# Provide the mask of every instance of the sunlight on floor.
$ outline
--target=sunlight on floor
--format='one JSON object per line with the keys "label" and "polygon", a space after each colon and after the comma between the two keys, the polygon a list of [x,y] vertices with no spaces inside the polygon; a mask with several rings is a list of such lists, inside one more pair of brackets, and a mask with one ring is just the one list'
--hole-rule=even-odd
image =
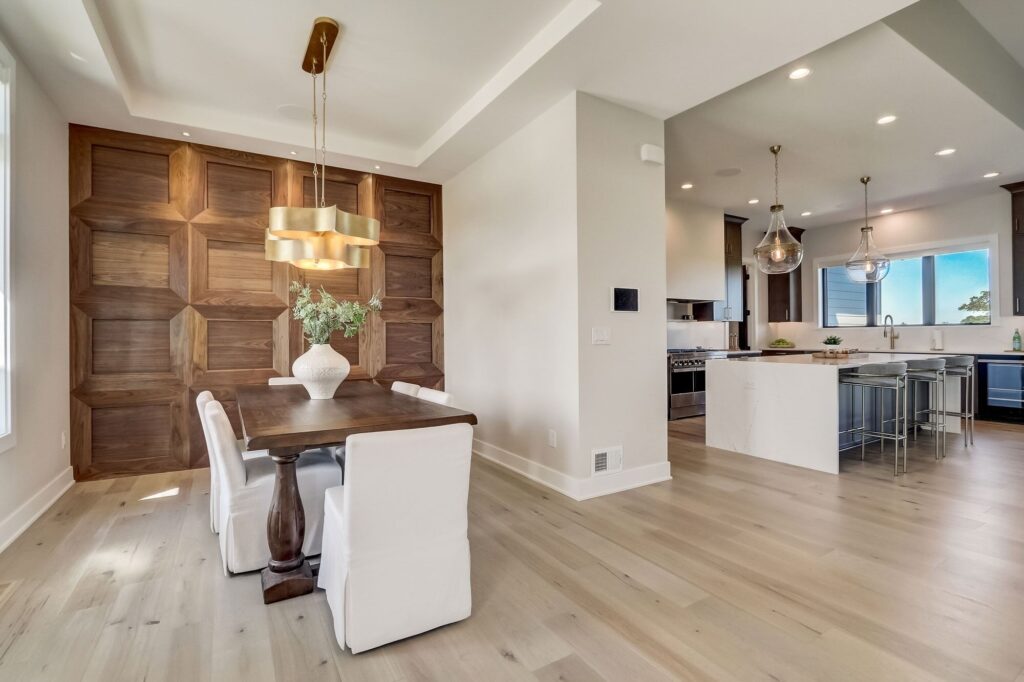
{"label": "sunlight on floor", "polygon": [[177,496],[179,493],[179,487],[175,487],[143,497],[138,501],[143,501]]}

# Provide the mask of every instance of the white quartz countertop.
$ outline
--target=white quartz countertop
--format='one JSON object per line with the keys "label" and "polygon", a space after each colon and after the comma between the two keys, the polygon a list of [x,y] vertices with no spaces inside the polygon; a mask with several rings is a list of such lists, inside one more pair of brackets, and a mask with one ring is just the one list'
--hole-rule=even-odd
{"label": "white quartz countertop", "polygon": [[[951,355],[1024,355],[1024,351],[1015,351],[1007,349],[959,350],[940,350],[907,348],[894,351],[903,354],[917,354],[946,356]],[[781,351],[797,353],[809,353],[823,350],[824,345],[816,347],[774,348],[768,347],[761,348],[761,352]],[[879,349],[860,348],[861,352],[876,354],[887,354],[891,351]]]}
{"label": "white quartz countertop", "polygon": [[890,362],[903,362],[914,359],[931,358],[958,355],[954,353],[894,353],[872,352],[863,357],[832,359],[814,358],[811,354],[745,357],[712,359],[706,362],[724,362],[763,363],[785,365],[818,366],[831,369],[848,369],[855,368],[868,364]]}

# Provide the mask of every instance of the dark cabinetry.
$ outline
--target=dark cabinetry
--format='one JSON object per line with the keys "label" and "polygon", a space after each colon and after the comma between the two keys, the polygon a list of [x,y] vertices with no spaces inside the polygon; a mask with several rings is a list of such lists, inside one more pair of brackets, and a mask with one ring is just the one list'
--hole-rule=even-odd
{"label": "dark cabinetry", "polygon": [[[768,310],[768,322],[797,322],[802,321],[802,265],[790,273],[767,276]],[[803,228],[790,227],[790,232],[798,241],[802,241]]]}
{"label": "dark cabinetry", "polygon": [[1013,298],[1012,302],[1014,315],[1024,315],[1024,181],[1002,186],[1011,193],[1012,201],[1012,280],[1013,284],[1012,289]]}

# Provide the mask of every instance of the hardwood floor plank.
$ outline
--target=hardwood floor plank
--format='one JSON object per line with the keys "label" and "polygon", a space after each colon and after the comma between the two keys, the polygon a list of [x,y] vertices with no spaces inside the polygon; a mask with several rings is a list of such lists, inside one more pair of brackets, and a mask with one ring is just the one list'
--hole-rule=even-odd
{"label": "hardwood floor plank", "polygon": [[0,680],[179,680],[265,682],[301,679],[388,682],[447,680],[817,680],[1024,680],[1024,649],[1017,644],[1024,625],[1024,427],[979,423],[974,448],[951,442],[947,459],[935,462],[927,436],[911,448],[909,474],[892,478],[890,453],[844,457],[837,477],[705,448],[701,418],[668,425],[672,481],[578,503],[481,459],[474,460],[469,505],[474,610],[471,619],[358,655],[338,649],[323,592],[265,607],[260,598],[259,573],[223,577],[217,542],[208,525],[208,471],[199,470],[78,483],[0,556]]}

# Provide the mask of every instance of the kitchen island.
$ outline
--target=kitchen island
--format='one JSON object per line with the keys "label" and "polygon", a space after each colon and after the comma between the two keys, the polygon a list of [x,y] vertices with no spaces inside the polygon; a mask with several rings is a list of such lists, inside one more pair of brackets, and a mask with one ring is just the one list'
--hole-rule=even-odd
{"label": "kitchen island", "polygon": [[[839,473],[839,450],[860,442],[850,438],[841,439],[838,432],[860,424],[860,399],[853,400],[849,387],[839,387],[840,372],[853,370],[863,365],[884,362],[901,362],[921,358],[935,358],[936,354],[868,353],[865,358],[819,359],[807,354],[708,360],[706,367],[706,442],[708,446],[834,474]],[[959,410],[959,394],[956,380],[947,384],[947,410]],[[946,417],[947,433],[960,433],[959,418]],[[873,401],[868,408],[870,419],[879,407]],[[879,392],[891,401],[891,392]],[[887,407],[886,416],[892,416],[893,407]],[[956,442],[947,437],[947,443]]]}

